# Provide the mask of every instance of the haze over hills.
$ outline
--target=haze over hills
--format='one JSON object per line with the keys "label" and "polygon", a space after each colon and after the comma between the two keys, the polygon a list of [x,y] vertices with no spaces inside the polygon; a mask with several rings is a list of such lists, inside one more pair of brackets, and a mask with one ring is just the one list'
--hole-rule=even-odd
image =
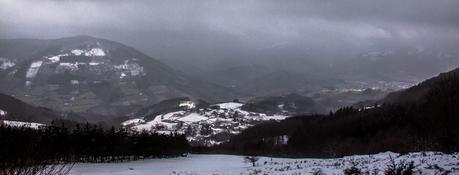
{"label": "haze over hills", "polygon": [[37,105],[65,111],[84,112],[89,112],[106,115],[115,115],[119,116],[130,113],[135,109],[155,103],[170,98],[184,96],[211,101],[227,100],[239,96],[234,91],[208,82],[193,78],[162,63],[132,48],[116,42],[87,36],[78,36],[66,38],[47,40],[24,39],[0,40],[0,64],[2,65],[0,75],[0,91],[12,95],[26,102]]}
{"label": "haze over hills", "polygon": [[[398,43],[391,47],[385,45],[357,50],[349,48],[349,52],[343,51],[331,54],[322,54],[320,49],[315,50],[311,49],[300,53],[289,53],[279,48],[261,51],[266,53],[256,55],[244,56],[250,58],[234,58],[233,63],[219,64],[213,65],[211,70],[204,68],[202,72],[195,74],[213,80],[217,80],[222,85],[229,87],[244,89],[258,95],[275,94],[292,92],[303,93],[311,90],[366,86],[387,88],[392,84],[392,89],[397,90],[405,88],[407,84],[415,84],[440,72],[444,72],[459,66],[458,53],[454,49],[444,48],[439,48],[433,45],[405,45]],[[186,66],[176,66],[192,74],[193,70],[187,70]],[[170,65],[175,66],[180,64],[171,63]],[[287,45],[285,49],[293,47]]]}
{"label": "haze over hills", "polygon": [[[334,110],[338,107],[355,103],[362,100],[375,100],[392,90],[402,88],[410,83],[402,82],[382,81],[377,83],[352,80],[348,81],[342,76],[331,77],[333,69],[328,73],[318,71],[320,63],[301,67],[310,62],[299,59],[295,62],[278,64],[277,69],[263,63],[225,69],[215,66],[215,72],[209,72],[199,75],[176,70],[163,63],[140,52],[135,49],[113,41],[80,35],[80,36],[49,40],[27,39],[0,39],[0,81],[5,82],[0,85],[0,90],[4,93],[9,94],[34,105],[43,106],[61,111],[69,111],[89,114],[93,113],[99,116],[117,116],[132,115],[141,110],[164,100],[179,97],[189,97],[193,99],[201,99],[209,102],[228,101],[238,98],[246,100],[262,96],[275,96],[295,93],[313,98],[315,102],[320,103],[322,111]],[[377,93],[371,94],[360,93],[366,88],[375,88]],[[93,117],[94,120],[106,120],[102,118]],[[298,63],[294,68],[288,64]],[[356,92],[352,89],[361,89]]]}
{"label": "haze over hills", "polygon": [[[429,64],[428,56],[434,57],[436,52],[423,49],[376,52],[366,53],[354,59],[361,61],[352,63],[340,62],[348,69],[331,70],[327,73],[316,66],[313,70],[300,69],[302,61],[297,62],[297,68],[285,69],[280,66],[275,68],[265,65],[256,64],[217,71],[217,74],[197,75],[190,76],[140,52],[135,49],[113,41],[86,36],[75,36],[66,38],[47,40],[26,39],[0,40],[0,91],[13,96],[2,95],[1,109],[8,120],[45,123],[58,119],[95,122],[102,121],[117,125],[133,131],[147,130],[162,133],[183,133],[193,145],[212,145],[223,143],[246,129],[270,121],[280,121],[290,116],[324,114],[344,106],[355,104],[360,109],[369,109],[382,104],[398,103],[412,103],[423,99],[431,86],[435,86],[445,77],[456,76],[457,69],[406,90],[392,93],[385,97],[390,91],[410,87],[415,82],[406,82],[412,76],[401,71],[397,72],[389,65],[407,66],[411,61],[400,61],[396,57],[404,56],[416,59],[423,64]],[[454,62],[454,55],[440,54],[436,56],[438,63],[431,66],[444,67],[447,62]],[[382,66],[381,70],[393,70],[385,75],[368,69],[376,65]],[[419,70],[410,70],[421,74],[430,74]],[[370,72],[375,74],[364,74],[360,72]],[[373,80],[366,80],[371,77],[378,77]],[[390,79],[389,75],[398,75]]]}
{"label": "haze over hills", "polygon": [[[407,81],[407,76],[397,76],[401,79],[387,78],[382,77],[392,74],[377,75],[366,75],[360,72],[369,72],[358,66],[376,67],[372,64],[382,65],[377,58],[382,57],[390,57],[402,53],[406,51],[392,52],[374,52],[362,55],[363,61],[356,61],[354,65],[346,66],[347,62],[342,62],[326,70],[322,69],[325,63],[321,61],[302,60],[300,54],[292,54],[298,57],[297,61],[285,62],[260,60],[260,62],[226,69],[217,65],[212,72],[188,73],[176,70],[161,62],[144,54],[133,48],[114,41],[81,35],[73,37],[47,40],[31,39],[0,39],[0,81],[5,82],[0,85],[0,89],[3,93],[11,95],[33,105],[41,106],[60,111],[81,113],[88,117],[90,121],[102,121],[121,116],[140,117],[139,112],[147,110],[156,110],[151,108],[163,101],[179,97],[187,97],[193,100],[201,99],[208,102],[227,102],[237,98],[247,101],[251,99],[262,98],[268,99],[274,96],[283,96],[293,93],[310,98],[310,104],[315,104],[315,110],[306,112],[324,113],[348,105],[367,100],[378,100],[390,91],[401,89],[411,86],[412,82]],[[406,54],[412,55],[421,54],[421,50],[413,51],[408,50]],[[439,55],[446,60],[453,60],[450,55]],[[280,47],[263,54],[271,53],[276,54]],[[373,80],[369,77],[376,77],[381,78]],[[275,67],[269,63],[277,62]],[[279,109],[275,106],[270,111]],[[351,70],[344,71],[346,67]]]}

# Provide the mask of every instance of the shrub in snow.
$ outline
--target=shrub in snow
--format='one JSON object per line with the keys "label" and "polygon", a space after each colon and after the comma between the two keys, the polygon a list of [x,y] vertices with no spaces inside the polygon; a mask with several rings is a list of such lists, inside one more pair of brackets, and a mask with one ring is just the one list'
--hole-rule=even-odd
{"label": "shrub in snow", "polygon": [[313,170],[312,175],[325,175],[325,174],[322,170],[321,168],[316,168],[314,169]]}
{"label": "shrub in snow", "polygon": [[359,168],[354,165],[353,166],[346,168],[343,173],[345,174],[343,175],[363,175],[364,173]]}
{"label": "shrub in snow", "polygon": [[254,166],[255,166],[257,161],[260,159],[256,156],[252,155],[251,155],[249,156],[244,157],[245,162],[251,163],[253,167]]}
{"label": "shrub in snow", "polygon": [[364,173],[361,169],[357,167],[357,163],[353,160],[350,161],[351,166],[346,168],[343,173],[345,174],[343,175],[363,175]]}
{"label": "shrub in snow", "polygon": [[414,162],[411,161],[411,162],[406,163],[405,161],[401,161],[398,165],[392,157],[390,159],[390,162],[384,172],[385,175],[412,175],[414,171]]}

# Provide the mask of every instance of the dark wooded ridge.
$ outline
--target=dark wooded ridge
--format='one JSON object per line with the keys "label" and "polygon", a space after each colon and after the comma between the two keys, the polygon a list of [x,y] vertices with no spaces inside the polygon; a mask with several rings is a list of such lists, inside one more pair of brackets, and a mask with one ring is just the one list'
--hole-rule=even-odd
{"label": "dark wooded ridge", "polygon": [[[389,95],[382,106],[364,110],[351,107],[344,107],[335,112],[328,115],[311,115],[294,117],[278,122],[271,122],[258,125],[248,129],[239,135],[233,137],[231,141],[213,149],[214,152],[235,153],[243,153],[284,156],[319,157],[337,157],[346,155],[375,153],[383,151],[408,152],[429,150],[447,152],[454,152],[459,150],[459,115],[459,68],[424,82],[407,90]],[[287,135],[289,139],[286,144],[279,144],[275,142],[277,137]]]}
{"label": "dark wooded ridge", "polygon": [[185,153],[189,152],[189,146],[185,136],[173,134],[171,135],[163,135],[146,132],[128,132],[124,130],[114,128],[106,130],[99,126],[87,124],[82,126],[77,124],[74,129],[71,130],[65,127],[50,126],[39,129],[23,128],[0,126],[0,169],[4,170],[19,167],[34,165],[42,163],[50,164],[58,162],[108,162],[134,160],[144,158],[159,158],[179,156]]}

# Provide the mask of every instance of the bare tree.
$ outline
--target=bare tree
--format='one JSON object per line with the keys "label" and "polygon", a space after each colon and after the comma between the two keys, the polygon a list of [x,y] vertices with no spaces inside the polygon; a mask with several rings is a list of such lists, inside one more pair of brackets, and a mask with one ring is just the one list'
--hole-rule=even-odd
{"label": "bare tree", "polygon": [[258,157],[254,155],[249,155],[245,157],[244,158],[245,162],[251,163],[253,167],[254,166],[255,166],[257,161],[259,160],[259,157]]}

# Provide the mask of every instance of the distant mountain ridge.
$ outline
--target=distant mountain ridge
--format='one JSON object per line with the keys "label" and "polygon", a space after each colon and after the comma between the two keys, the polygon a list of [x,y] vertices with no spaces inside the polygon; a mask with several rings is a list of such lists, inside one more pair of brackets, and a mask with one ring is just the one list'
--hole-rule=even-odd
{"label": "distant mountain ridge", "polygon": [[200,98],[210,101],[228,100],[238,96],[234,91],[220,86],[191,77],[164,64],[142,53],[135,49],[113,41],[87,36],[77,36],[65,38],[46,40],[26,39],[0,40],[0,91],[14,96],[29,103],[65,111],[84,112],[91,112],[106,115],[126,115],[140,108],[169,98],[182,97]]}

